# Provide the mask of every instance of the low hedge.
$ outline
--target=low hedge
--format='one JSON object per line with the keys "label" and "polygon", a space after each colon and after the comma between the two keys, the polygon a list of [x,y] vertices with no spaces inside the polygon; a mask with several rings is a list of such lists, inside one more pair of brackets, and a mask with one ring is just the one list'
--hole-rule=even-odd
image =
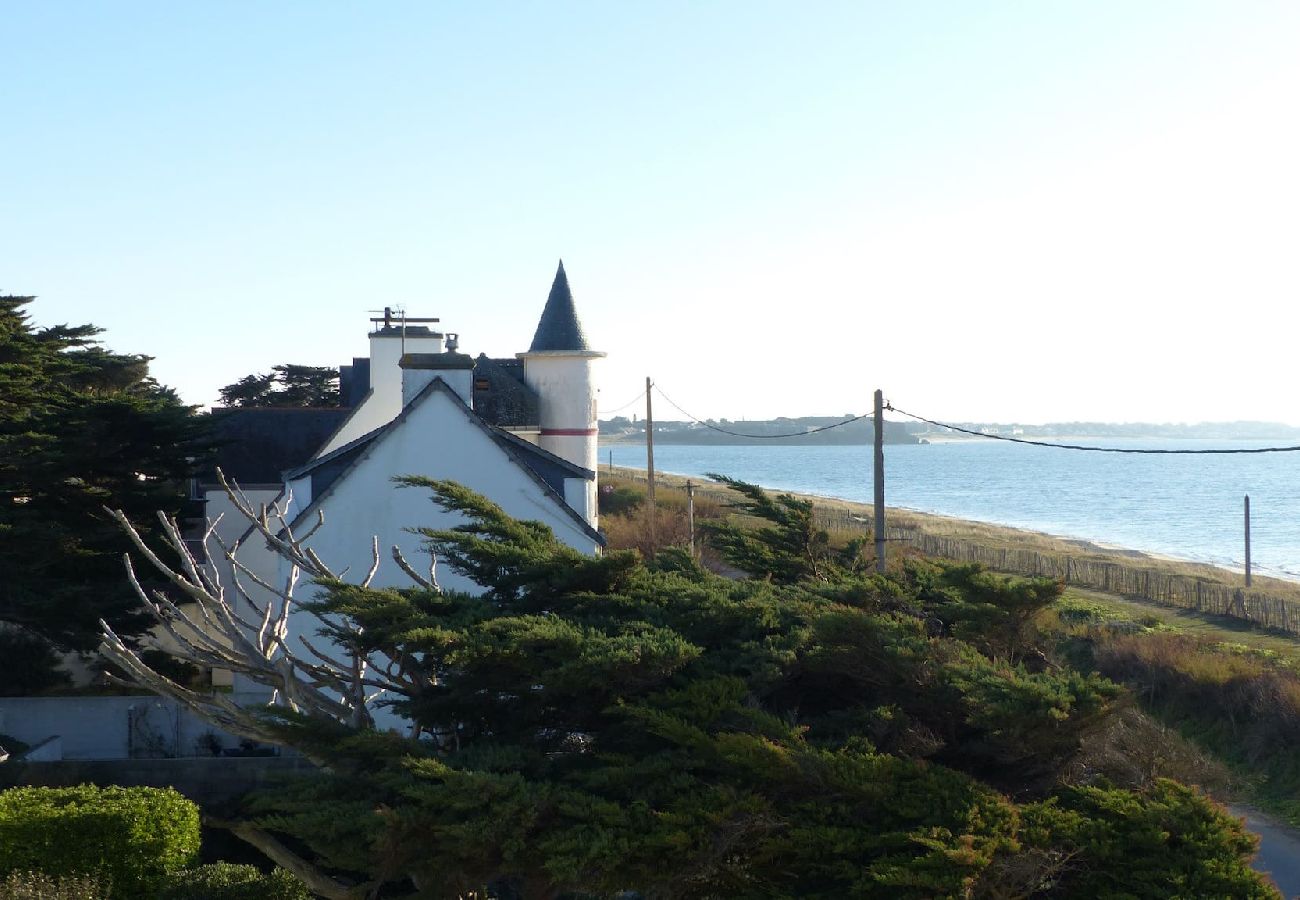
{"label": "low hedge", "polygon": [[141,897],[158,887],[166,875],[194,863],[200,846],[200,820],[197,806],[174,790],[142,787],[126,788],[83,785],[69,788],[20,787],[0,792],[0,876],[23,871],[39,871],[51,876],[90,875],[109,887],[113,897]]}
{"label": "low hedge", "polygon": [[172,873],[154,896],[154,900],[310,900],[311,895],[303,883],[286,870],[278,868],[269,873],[264,873],[254,866],[228,863],[216,863]]}
{"label": "low hedge", "polygon": [[42,872],[12,872],[0,878],[0,900],[103,900],[104,893],[98,882],[93,876],[79,875],[50,876]]}

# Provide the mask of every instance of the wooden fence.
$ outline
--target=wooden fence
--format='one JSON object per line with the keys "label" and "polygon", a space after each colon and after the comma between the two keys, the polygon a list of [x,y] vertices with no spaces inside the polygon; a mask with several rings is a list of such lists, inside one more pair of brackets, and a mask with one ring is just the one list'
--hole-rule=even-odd
{"label": "wooden fence", "polygon": [[[1171,572],[1160,568],[1033,549],[991,546],[954,537],[932,534],[913,527],[888,527],[886,537],[889,542],[914,548],[923,554],[961,562],[979,563],[992,570],[1028,576],[1050,577],[1070,584],[1112,593],[1143,598],[1160,604],[1243,619],[1262,626],[1300,635],[1300,602],[1242,589],[1207,578]],[[816,518],[823,528],[842,530],[865,530],[865,517],[840,508],[817,507]]]}
{"label": "wooden fence", "polygon": [[[961,562],[975,562],[997,572],[1059,579],[1068,584],[1123,595],[1142,598],[1159,604],[1243,619],[1262,626],[1300,635],[1300,603],[1293,600],[1243,589],[1202,577],[1172,572],[1160,568],[1035,549],[992,546],[955,537],[934,534],[913,526],[890,526],[885,537],[890,543],[911,547],[925,555]],[[859,512],[844,507],[816,504],[814,514],[819,525],[830,530],[863,532],[869,530],[868,507]],[[618,476],[645,481],[645,471],[618,469]],[[725,495],[726,491],[706,481],[698,482],[705,490]],[[664,480],[670,483],[679,480],[671,476]]]}

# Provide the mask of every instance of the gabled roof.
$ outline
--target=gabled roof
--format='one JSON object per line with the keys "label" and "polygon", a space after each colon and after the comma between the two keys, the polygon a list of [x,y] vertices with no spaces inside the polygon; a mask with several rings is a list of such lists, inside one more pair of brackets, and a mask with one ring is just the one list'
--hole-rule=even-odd
{"label": "gabled roof", "polygon": [[482,420],[464,402],[441,378],[434,378],[394,419],[385,425],[355,440],[284,475],[285,481],[294,480],[310,475],[312,479],[312,502],[294,518],[293,528],[315,513],[322,501],[332,493],[336,484],[348,476],[368,455],[371,448],[375,447],[403,424],[410,413],[436,392],[443,392],[453,400],[452,407],[461,410],[472,426],[482,430],[505,451],[508,458],[517,465],[548,494],[564,513],[574,520],[587,535],[603,546],[606,540],[563,498],[563,478],[581,477],[590,480],[596,478],[595,473],[552,454]]}
{"label": "gabled roof", "polygon": [[528,352],[585,351],[590,350],[577,315],[564,267],[561,259],[545,308]]}

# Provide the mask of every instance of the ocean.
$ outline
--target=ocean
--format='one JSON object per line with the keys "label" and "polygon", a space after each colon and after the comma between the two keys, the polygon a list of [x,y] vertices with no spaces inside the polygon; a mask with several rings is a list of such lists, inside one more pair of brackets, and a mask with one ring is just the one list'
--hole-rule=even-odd
{"label": "ocean", "polygon": [[[1251,497],[1251,556],[1255,573],[1300,581],[1300,453],[1213,455],[1137,455],[1085,452],[1028,446],[993,440],[970,440],[886,447],[886,505],[1033,530],[1109,544],[1240,570],[1244,564],[1243,497]],[[705,446],[665,445],[654,448],[658,471],[702,477],[711,471],[772,488],[870,503],[872,495],[870,446]],[[1271,441],[1120,439],[1071,440],[1090,445],[1150,449],[1250,448],[1274,445]],[[601,445],[600,464],[645,468],[645,447],[638,444]]]}

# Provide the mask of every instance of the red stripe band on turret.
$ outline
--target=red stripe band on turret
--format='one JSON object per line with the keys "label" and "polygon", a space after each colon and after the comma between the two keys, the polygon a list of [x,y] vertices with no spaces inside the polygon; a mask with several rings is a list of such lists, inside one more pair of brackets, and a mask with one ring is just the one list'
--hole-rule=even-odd
{"label": "red stripe band on turret", "polygon": [[594,428],[579,429],[575,428],[540,428],[540,434],[544,436],[590,436],[598,434],[598,430]]}

